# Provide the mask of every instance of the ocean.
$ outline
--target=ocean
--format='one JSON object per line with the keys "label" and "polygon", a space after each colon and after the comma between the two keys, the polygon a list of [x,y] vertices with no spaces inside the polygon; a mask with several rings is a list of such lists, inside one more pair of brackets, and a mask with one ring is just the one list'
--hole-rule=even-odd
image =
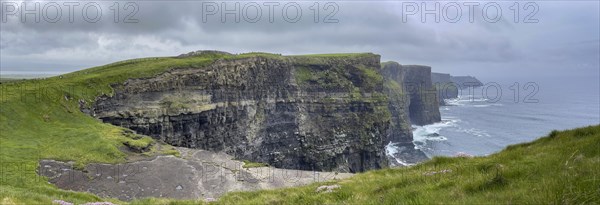
{"label": "ocean", "polygon": [[459,153],[464,153],[477,156],[484,156],[500,151],[508,145],[526,142],[545,136],[553,130],[561,130],[600,124],[600,86],[598,76],[575,78],[546,78],[537,80],[525,79],[479,79],[486,85],[473,89],[464,89],[460,91],[458,98],[446,100],[447,106],[440,106],[442,121],[434,124],[422,126],[413,126],[414,145],[429,157],[438,156],[453,156]]}

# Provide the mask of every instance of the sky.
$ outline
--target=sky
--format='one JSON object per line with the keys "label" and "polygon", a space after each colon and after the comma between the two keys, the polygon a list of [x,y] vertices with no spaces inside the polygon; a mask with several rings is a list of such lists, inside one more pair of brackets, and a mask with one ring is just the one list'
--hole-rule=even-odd
{"label": "sky", "polygon": [[113,1],[109,0],[91,1],[40,1],[37,11],[35,1],[22,2],[1,0],[0,6],[0,69],[2,74],[19,73],[65,73],[127,59],[157,56],[174,56],[196,50],[218,50],[235,53],[260,51],[288,55],[318,53],[372,52],[381,55],[382,61],[392,60],[404,64],[430,65],[434,72],[487,77],[498,76],[547,76],[551,77],[574,76],[600,77],[600,1],[457,1],[441,1],[437,2],[429,1],[207,1],[182,0],[178,1]]}

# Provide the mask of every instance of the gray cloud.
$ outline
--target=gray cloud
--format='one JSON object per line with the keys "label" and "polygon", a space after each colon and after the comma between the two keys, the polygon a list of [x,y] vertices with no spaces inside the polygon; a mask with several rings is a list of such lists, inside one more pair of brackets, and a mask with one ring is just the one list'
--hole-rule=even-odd
{"label": "gray cloud", "polygon": [[[433,66],[434,70],[462,74],[486,75],[491,76],[511,70],[522,72],[525,68],[533,73],[543,70],[553,74],[570,73],[568,69],[576,69],[597,75],[600,56],[598,2],[536,2],[540,10],[535,16],[540,22],[528,24],[513,22],[512,11],[508,8],[515,2],[499,2],[503,15],[500,21],[491,24],[481,17],[481,7],[488,2],[481,2],[475,13],[475,21],[470,23],[464,6],[461,21],[455,23],[444,22],[436,23],[430,14],[426,23],[421,22],[420,16],[411,16],[405,23],[402,18],[402,2],[379,1],[375,2],[352,1],[348,2],[335,2],[339,9],[335,16],[339,23],[323,23],[322,19],[328,12],[322,8],[325,3],[320,1],[320,22],[315,24],[310,6],[316,2],[304,1],[298,2],[302,9],[302,19],[295,23],[289,23],[282,17],[280,8],[288,2],[279,2],[273,22],[268,22],[265,2],[255,2],[262,6],[262,19],[255,23],[247,23],[242,16],[240,23],[233,22],[233,15],[227,15],[228,21],[223,24],[219,15],[213,15],[203,21],[202,1],[155,1],[135,2],[139,9],[135,16],[139,23],[122,23],[127,12],[121,8],[119,23],[113,22],[113,12],[110,8],[115,2],[104,1],[98,2],[102,11],[102,19],[95,23],[86,22],[76,8],[75,22],[69,22],[64,11],[61,21],[54,23],[28,21],[23,23],[18,16],[9,16],[6,23],[0,23],[0,68],[4,71],[66,72],[125,59],[152,56],[176,55],[198,49],[217,49],[235,53],[254,51],[260,51],[289,54],[343,52],[374,52],[382,55],[383,60],[394,60],[404,64],[424,64]],[[235,1],[226,1],[227,6],[233,5]],[[248,4],[245,0],[240,2],[241,6]],[[528,14],[523,9],[521,18]],[[442,0],[441,5],[449,4]],[[118,2],[123,8],[124,2]],[[81,7],[87,2],[80,2]],[[222,2],[214,2],[220,6]],[[428,1],[428,6],[434,5]]]}

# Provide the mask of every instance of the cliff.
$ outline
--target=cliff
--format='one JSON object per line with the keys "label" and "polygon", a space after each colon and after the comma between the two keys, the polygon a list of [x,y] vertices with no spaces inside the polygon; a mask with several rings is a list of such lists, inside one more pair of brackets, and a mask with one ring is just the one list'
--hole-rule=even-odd
{"label": "cliff", "polygon": [[416,65],[401,65],[395,62],[388,62],[383,65],[382,71],[384,75],[388,79],[403,86],[403,90],[407,96],[406,98],[408,106],[406,110],[408,114],[411,123],[417,125],[423,125],[430,124],[441,121],[436,89],[432,83],[431,78],[431,67]]}
{"label": "cliff", "polygon": [[479,80],[472,76],[452,76],[452,82],[464,88],[469,87],[474,87],[483,86],[483,83],[479,81]]}
{"label": "cliff", "polygon": [[458,96],[459,91],[459,87],[453,82],[453,78],[450,74],[438,73],[432,73],[432,82],[435,86],[438,94],[438,100],[440,105],[445,105],[444,99],[448,99],[457,98]]}
{"label": "cliff", "polygon": [[[384,146],[391,142],[395,143],[404,150],[405,159],[413,163],[425,159],[421,152],[414,149],[410,124],[424,125],[439,121],[440,117],[434,88],[431,83],[430,68],[425,66],[381,67],[378,54],[332,54],[301,56],[285,56],[270,54],[237,55],[209,52],[194,52],[177,58],[193,58],[208,55],[226,55],[210,65],[197,68],[176,68],[149,78],[130,79],[123,83],[112,85],[115,95],[98,97],[89,113],[105,122],[124,127],[176,146],[226,152],[238,159],[267,163],[272,166],[282,168],[347,172],[359,172],[389,166]],[[399,76],[383,78],[396,72]]]}
{"label": "cliff", "polygon": [[226,152],[240,159],[267,163],[276,167],[309,170],[331,170],[343,172],[359,172],[371,169],[379,169],[388,165],[384,147],[389,142],[388,133],[391,119],[387,98],[383,92],[383,78],[378,73],[380,66],[378,54],[363,54],[308,56],[281,56],[266,54],[247,57],[236,57],[221,59],[210,65],[200,68],[179,68],[148,78],[128,80],[124,83],[113,85],[115,95],[99,97],[93,106],[93,115],[109,123],[132,129],[141,134],[148,135],[172,145]]}
{"label": "cliff", "polygon": [[[390,163],[394,165],[402,165],[402,163],[414,164],[427,159],[427,156],[422,152],[414,148],[411,124],[415,119],[410,118],[412,112],[412,117],[425,115],[426,111],[421,109],[428,106],[415,106],[415,104],[423,103],[422,99],[418,97],[416,98],[410,93],[405,84],[406,78],[415,78],[415,76],[407,76],[407,70],[399,64],[395,62],[387,62],[382,65],[381,73],[384,77],[384,89],[389,99],[388,109],[390,110],[392,118],[389,133],[390,143],[391,141],[397,150],[389,154],[394,157],[390,159]],[[439,118],[439,111],[436,107],[437,114]],[[411,102],[414,105],[411,107]],[[395,161],[399,160],[403,162]]]}
{"label": "cliff", "polygon": [[474,77],[470,76],[451,76],[450,74],[438,73],[432,73],[432,82],[437,89],[439,104],[441,105],[445,105],[444,99],[448,99],[457,98],[460,90],[469,87],[474,87],[483,86],[483,83]]}

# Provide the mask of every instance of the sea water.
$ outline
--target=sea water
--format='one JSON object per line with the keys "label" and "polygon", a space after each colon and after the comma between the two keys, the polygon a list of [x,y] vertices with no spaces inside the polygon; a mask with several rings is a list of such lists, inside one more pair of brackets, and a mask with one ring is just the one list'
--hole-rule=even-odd
{"label": "sea water", "polygon": [[526,142],[545,136],[553,130],[561,130],[600,124],[600,85],[598,76],[575,78],[547,78],[535,80],[529,79],[507,79],[481,80],[486,86],[474,88],[461,89],[458,99],[446,99],[447,106],[440,106],[442,121],[434,124],[422,126],[413,126],[414,143],[415,147],[425,152],[428,157],[439,156],[452,156],[462,153],[478,156],[483,156],[500,151],[508,145]]}

